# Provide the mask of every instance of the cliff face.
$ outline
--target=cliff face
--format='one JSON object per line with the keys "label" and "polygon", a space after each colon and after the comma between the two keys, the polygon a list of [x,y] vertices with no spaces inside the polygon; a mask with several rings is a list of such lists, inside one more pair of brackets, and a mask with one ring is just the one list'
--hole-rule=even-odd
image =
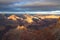
{"label": "cliff face", "polygon": [[[34,18],[33,16],[30,16],[30,15],[24,15],[25,19],[22,18],[22,19],[19,17],[16,16],[16,15],[13,15],[7,18],[4,17],[0,17],[4,19],[2,22],[4,21],[6,25],[4,26],[5,28],[3,32],[3,37],[2,37],[2,40],[59,40],[60,36],[59,35],[60,35],[60,32],[59,32],[60,31],[60,18],[59,19],[36,19],[36,18]],[[6,19],[7,21],[5,21]],[[30,21],[31,19],[32,21]],[[34,18],[34,19],[33,18]],[[30,22],[29,21],[30,21]]]}

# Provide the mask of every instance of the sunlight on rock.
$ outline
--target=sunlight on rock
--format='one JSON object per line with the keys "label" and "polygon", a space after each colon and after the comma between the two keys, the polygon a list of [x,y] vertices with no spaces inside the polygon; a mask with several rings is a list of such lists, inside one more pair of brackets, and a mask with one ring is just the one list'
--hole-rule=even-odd
{"label": "sunlight on rock", "polygon": [[18,24],[17,29],[22,30],[26,30],[27,28],[23,26],[19,26]]}
{"label": "sunlight on rock", "polygon": [[23,15],[26,17],[25,21],[29,22],[27,23],[32,23],[34,21],[32,20],[33,16],[27,15]]}
{"label": "sunlight on rock", "polygon": [[48,16],[40,16],[41,19],[50,18],[54,18],[58,19],[60,16],[50,15],[46,15]]}
{"label": "sunlight on rock", "polygon": [[8,19],[15,20],[16,22],[17,19],[21,19],[15,15],[12,15],[8,17]]}

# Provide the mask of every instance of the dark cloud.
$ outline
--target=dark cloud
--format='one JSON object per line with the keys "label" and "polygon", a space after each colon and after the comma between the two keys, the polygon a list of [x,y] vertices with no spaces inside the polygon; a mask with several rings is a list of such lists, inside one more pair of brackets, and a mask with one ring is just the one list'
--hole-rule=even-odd
{"label": "dark cloud", "polygon": [[[57,6],[56,8],[60,8],[60,0],[0,0],[0,4],[8,4],[9,7],[36,7],[36,6],[42,6],[43,5],[43,6],[47,6],[48,5],[48,6]],[[57,6],[58,5],[58,6]]]}
{"label": "dark cloud", "polygon": [[60,2],[60,0],[0,0],[0,3],[6,3],[17,2],[22,2],[31,1],[29,2],[33,1],[31,2],[35,1],[46,2]]}
{"label": "dark cloud", "polygon": [[23,4],[19,3],[15,3],[9,6],[15,7],[13,6],[18,7],[22,7],[20,6],[24,7],[28,6],[26,7],[33,6],[59,6],[60,4],[60,3],[48,1],[41,0],[43,1],[33,1],[35,2],[30,1]]}

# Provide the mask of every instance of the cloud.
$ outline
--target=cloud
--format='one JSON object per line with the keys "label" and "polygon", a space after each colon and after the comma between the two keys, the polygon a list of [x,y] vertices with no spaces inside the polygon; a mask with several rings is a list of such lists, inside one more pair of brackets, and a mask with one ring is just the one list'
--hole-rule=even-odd
{"label": "cloud", "polygon": [[0,3],[7,3],[18,2],[33,2],[37,1],[42,2],[51,2],[60,3],[60,0],[0,0]]}
{"label": "cloud", "polygon": [[55,6],[60,5],[59,3],[51,2],[45,2],[36,1],[32,2],[28,2],[24,3],[24,1],[22,5],[22,3],[15,3],[11,5],[8,6],[12,6],[15,7],[13,6],[17,7],[21,7],[32,6]]}
{"label": "cloud", "polygon": [[32,2],[22,5],[25,6],[36,6],[34,5],[38,6],[43,5],[41,6],[46,5],[60,5],[60,4],[51,2],[42,2],[36,1],[38,2]]}
{"label": "cloud", "polygon": [[[60,0],[0,0],[0,3],[4,4],[8,4],[9,2],[9,5],[7,6],[12,7],[27,7],[32,6],[30,7],[34,6],[32,7],[37,6],[55,6],[59,5],[58,7],[60,8],[60,4]],[[10,5],[10,3],[11,3],[11,4]]]}

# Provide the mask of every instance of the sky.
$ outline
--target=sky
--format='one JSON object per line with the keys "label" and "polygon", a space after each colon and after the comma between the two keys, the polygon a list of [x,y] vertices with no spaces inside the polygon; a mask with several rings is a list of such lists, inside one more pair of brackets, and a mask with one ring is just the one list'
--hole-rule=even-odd
{"label": "sky", "polygon": [[0,0],[0,4],[3,4],[7,5],[11,3],[13,4],[9,5],[10,6],[35,6],[48,5],[54,5],[52,6],[60,5],[60,0]]}
{"label": "sky", "polygon": [[[9,10],[14,9],[14,10],[16,9],[17,11],[20,10],[19,7],[21,8],[21,7],[24,8],[24,7],[27,8],[28,7],[28,8],[34,8],[33,10],[35,10],[35,9],[38,10],[39,9],[39,10],[42,10],[42,9],[44,10],[47,9],[47,10],[53,10],[54,11],[54,10],[60,10],[60,0],[0,0],[0,10],[3,10],[8,8]],[[35,7],[35,8],[34,7]],[[40,9],[39,8],[40,8]],[[44,8],[44,9],[43,8]],[[24,10],[25,10],[25,9]]]}

